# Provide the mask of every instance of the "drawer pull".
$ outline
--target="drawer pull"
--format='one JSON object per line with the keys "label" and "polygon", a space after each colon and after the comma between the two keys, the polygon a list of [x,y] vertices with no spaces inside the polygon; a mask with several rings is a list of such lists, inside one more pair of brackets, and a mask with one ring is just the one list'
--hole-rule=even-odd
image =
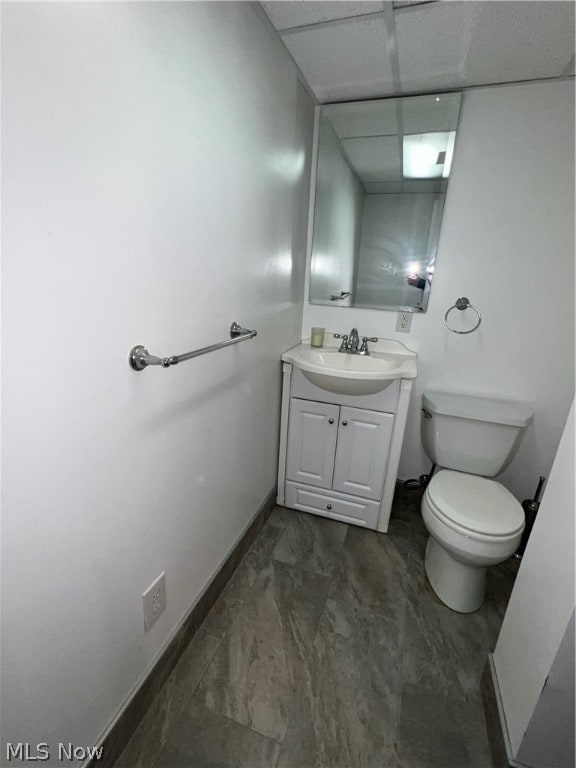
{"label": "drawer pull", "polygon": [[327,510],[331,510],[332,509],[332,505],[331,504],[327,504],[326,508]]}
{"label": "drawer pull", "polygon": [[342,425],[345,426],[347,426],[348,422],[346,421],[342,421]]}
{"label": "drawer pull", "polygon": [[334,423],[334,419],[332,418],[331,417],[328,421],[329,424],[333,424]]}

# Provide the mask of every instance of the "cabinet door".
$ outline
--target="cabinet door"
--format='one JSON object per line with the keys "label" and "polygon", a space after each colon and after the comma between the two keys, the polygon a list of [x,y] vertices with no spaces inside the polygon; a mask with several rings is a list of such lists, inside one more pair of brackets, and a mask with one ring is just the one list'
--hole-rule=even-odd
{"label": "cabinet door", "polygon": [[394,419],[395,415],[342,406],[340,410],[340,420],[333,483],[334,490],[370,499],[379,500],[382,495],[383,483]]}
{"label": "cabinet door", "polygon": [[291,398],[290,408],[286,473],[287,479],[325,488],[331,488],[340,408],[335,405]]}

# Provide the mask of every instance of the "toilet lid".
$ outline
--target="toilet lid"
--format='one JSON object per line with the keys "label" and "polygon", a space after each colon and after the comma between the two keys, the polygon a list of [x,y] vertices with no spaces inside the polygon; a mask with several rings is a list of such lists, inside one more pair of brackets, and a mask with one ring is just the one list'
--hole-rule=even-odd
{"label": "toilet lid", "polygon": [[432,478],[427,490],[428,498],[443,517],[457,525],[476,533],[495,536],[508,536],[520,532],[524,526],[524,513],[521,505],[511,493],[500,484],[492,480],[470,474],[448,470],[442,470]]}

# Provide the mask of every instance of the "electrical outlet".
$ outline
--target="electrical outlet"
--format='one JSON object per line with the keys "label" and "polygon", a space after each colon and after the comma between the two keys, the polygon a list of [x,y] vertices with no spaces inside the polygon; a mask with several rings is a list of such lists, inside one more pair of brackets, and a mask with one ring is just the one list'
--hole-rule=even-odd
{"label": "electrical outlet", "polygon": [[396,328],[396,332],[400,332],[409,333],[411,325],[412,313],[410,312],[398,312],[397,319]]}
{"label": "electrical outlet", "polygon": [[149,630],[159,617],[166,607],[167,602],[166,595],[165,572],[162,572],[157,578],[145,591],[142,596],[144,615],[144,624],[145,632]]}

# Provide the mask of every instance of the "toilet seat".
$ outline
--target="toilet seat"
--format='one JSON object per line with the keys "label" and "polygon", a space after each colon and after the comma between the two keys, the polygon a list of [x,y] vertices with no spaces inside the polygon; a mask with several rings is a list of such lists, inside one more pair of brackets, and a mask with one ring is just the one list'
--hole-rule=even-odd
{"label": "toilet seat", "polygon": [[511,493],[500,484],[492,480],[466,473],[443,469],[433,477],[426,491],[427,501],[431,511],[446,525],[464,535],[478,540],[493,541],[507,539],[517,535],[524,529],[524,513],[520,504]]}

